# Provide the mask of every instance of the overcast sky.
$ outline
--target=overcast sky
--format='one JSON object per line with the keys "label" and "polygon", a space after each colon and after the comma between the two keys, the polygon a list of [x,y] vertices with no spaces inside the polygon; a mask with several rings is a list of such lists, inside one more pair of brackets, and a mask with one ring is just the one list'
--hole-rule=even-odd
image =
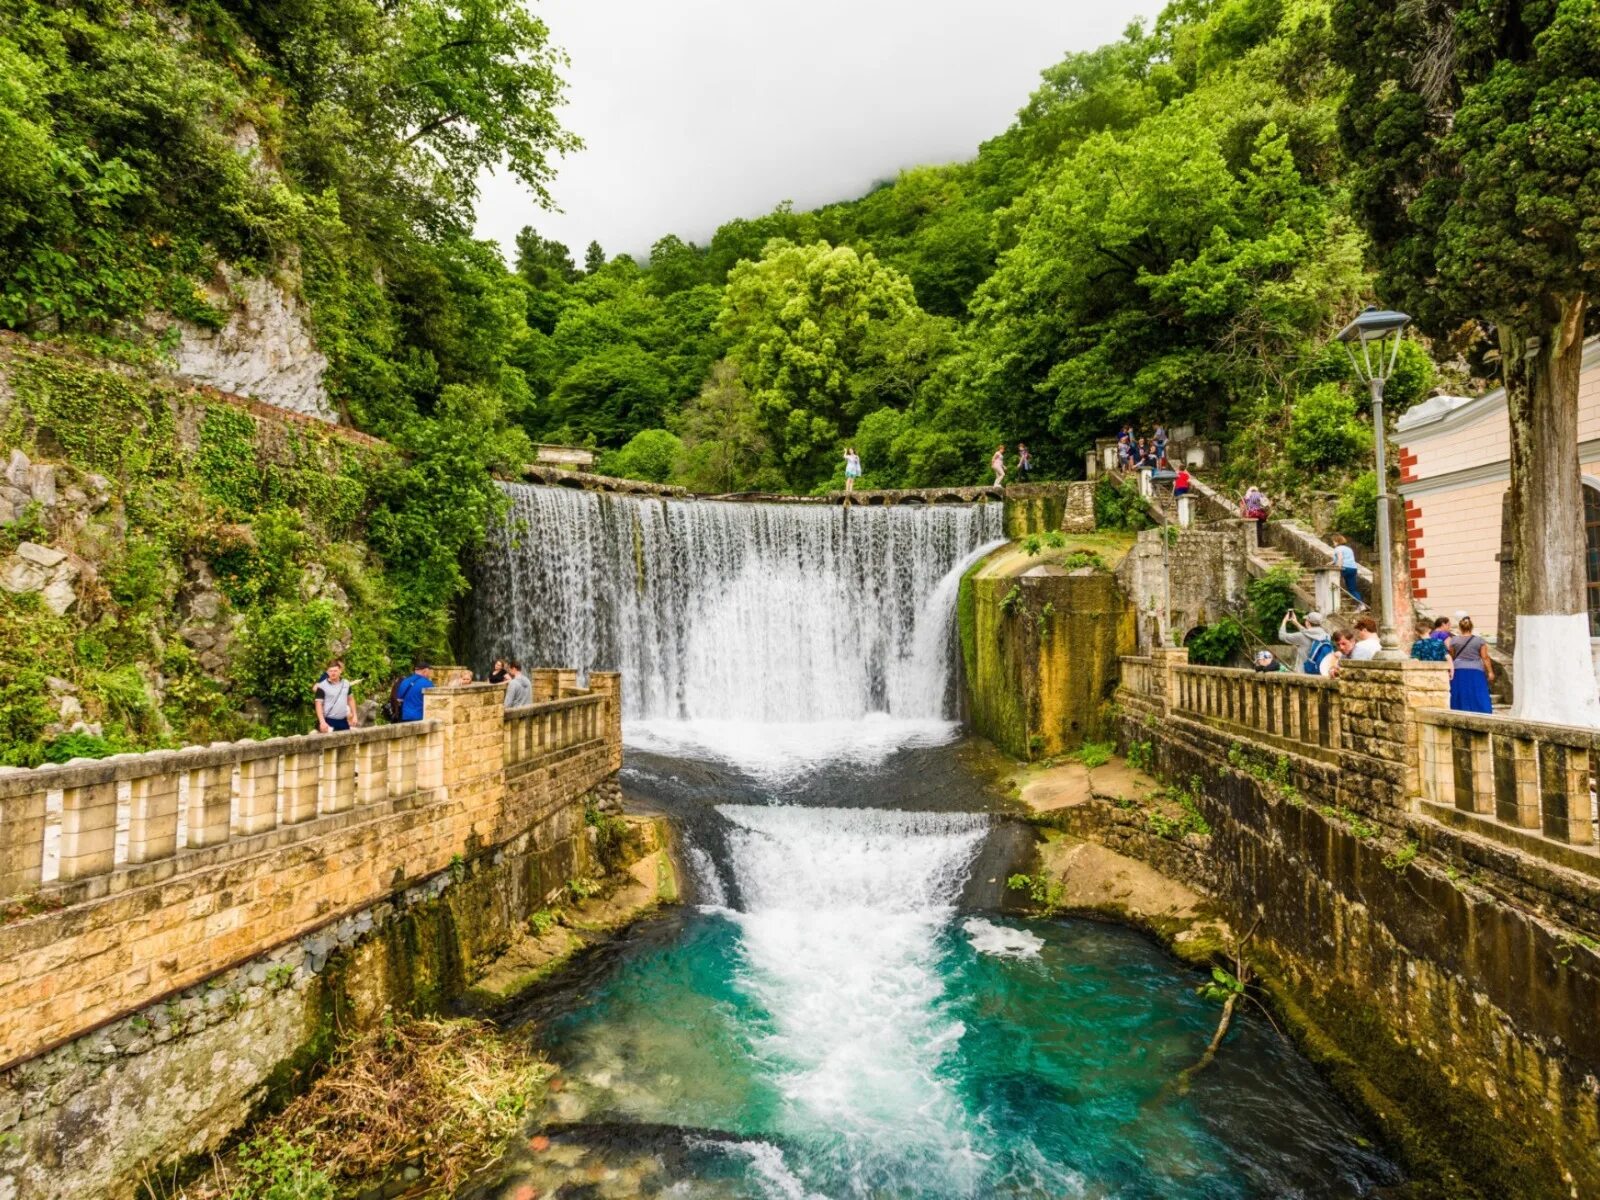
{"label": "overcast sky", "polygon": [[669,231],[700,243],[730,217],[760,215],[787,198],[801,209],[856,195],[904,167],[969,158],[979,142],[1001,131],[1035,88],[1039,71],[1076,49],[1089,49],[1118,37],[1131,19],[1156,15],[1161,0],[595,0],[536,0],[534,8],[572,59],[563,124],[585,140],[586,148],[562,162],[553,192],[563,212],[540,212],[520,184],[505,174],[485,178],[478,209],[480,236],[497,239],[507,252],[524,223],[569,245],[578,260],[590,239],[598,239],[609,254],[625,251],[643,257],[654,240]]}

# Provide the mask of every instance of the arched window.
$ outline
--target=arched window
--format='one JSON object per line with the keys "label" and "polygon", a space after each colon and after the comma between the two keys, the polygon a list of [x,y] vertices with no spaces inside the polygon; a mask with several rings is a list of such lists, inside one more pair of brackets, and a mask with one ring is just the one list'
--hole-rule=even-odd
{"label": "arched window", "polygon": [[1586,595],[1591,637],[1600,637],[1600,490],[1586,480],[1583,487],[1584,512],[1586,540]]}

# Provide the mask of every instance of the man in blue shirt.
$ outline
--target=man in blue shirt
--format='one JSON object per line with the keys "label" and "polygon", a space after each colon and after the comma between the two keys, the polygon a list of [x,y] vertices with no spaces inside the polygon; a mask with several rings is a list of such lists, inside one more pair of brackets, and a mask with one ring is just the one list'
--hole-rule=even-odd
{"label": "man in blue shirt", "polygon": [[422,721],[424,713],[424,692],[434,686],[431,664],[420,663],[415,666],[413,672],[396,686],[395,697],[399,704],[401,722]]}

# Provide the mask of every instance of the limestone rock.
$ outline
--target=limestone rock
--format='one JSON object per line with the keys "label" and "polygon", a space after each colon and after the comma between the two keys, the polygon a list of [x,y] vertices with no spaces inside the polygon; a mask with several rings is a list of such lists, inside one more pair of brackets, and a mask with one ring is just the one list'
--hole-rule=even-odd
{"label": "limestone rock", "polygon": [[19,449],[11,450],[5,473],[5,479],[14,488],[25,490],[29,489],[29,476],[31,465],[29,458]]}
{"label": "limestone rock", "polygon": [[29,471],[29,488],[33,500],[47,508],[52,508],[56,505],[57,499],[55,466],[47,464],[34,464]]}
{"label": "limestone rock", "polygon": [[85,714],[81,703],[74,695],[62,695],[59,704],[59,717],[64,722],[70,723],[81,719]]}
{"label": "limestone rock", "polygon": [[15,594],[35,593],[43,590],[49,581],[50,574],[47,570],[17,554],[13,554],[0,563],[0,587]]}
{"label": "limestone rock", "polygon": [[58,575],[42,590],[42,598],[47,607],[57,615],[62,615],[76,603],[77,597],[72,577],[67,575]]}
{"label": "limestone rock", "polygon": [[45,569],[53,569],[67,559],[66,553],[51,547],[46,547],[30,542],[22,542],[17,548],[16,555]]}
{"label": "limestone rock", "polygon": [[174,351],[177,375],[249,397],[279,408],[331,422],[337,421],[337,412],[328,397],[323,380],[329,362],[317,348],[299,302],[270,280],[236,275],[228,279],[229,287],[215,300],[233,311],[223,329],[211,330],[179,322],[180,339]]}

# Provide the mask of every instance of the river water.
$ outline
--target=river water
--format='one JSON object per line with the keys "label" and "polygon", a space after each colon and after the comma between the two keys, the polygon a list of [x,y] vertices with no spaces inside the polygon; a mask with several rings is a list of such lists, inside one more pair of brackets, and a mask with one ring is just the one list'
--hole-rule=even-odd
{"label": "river water", "polygon": [[618,943],[583,960],[518,1013],[561,1068],[561,1086],[517,1150],[470,1194],[485,1197],[747,1197],[753,1200],[1105,1197],[1363,1197],[1400,1177],[1315,1073],[1259,1016],[1245,1011],[1216,1061],[1182,1097],[1171,1083],[1204,1049],[1218,1010],[1194,992],[1200,978],[1136,932],[1081,920],[1030,920],[1006,911],[1003,874],[1032,833],[1004,816],[984,777],[989,757],[959,734],[952,619],[960,571],[998,535],[999,508],[872,509],[647,501],[517,487],[513,519],[480,571],[477,653],[625,671],[625,791],[632,804],[670,813],[681,833],[691,905],[639,925]]}

